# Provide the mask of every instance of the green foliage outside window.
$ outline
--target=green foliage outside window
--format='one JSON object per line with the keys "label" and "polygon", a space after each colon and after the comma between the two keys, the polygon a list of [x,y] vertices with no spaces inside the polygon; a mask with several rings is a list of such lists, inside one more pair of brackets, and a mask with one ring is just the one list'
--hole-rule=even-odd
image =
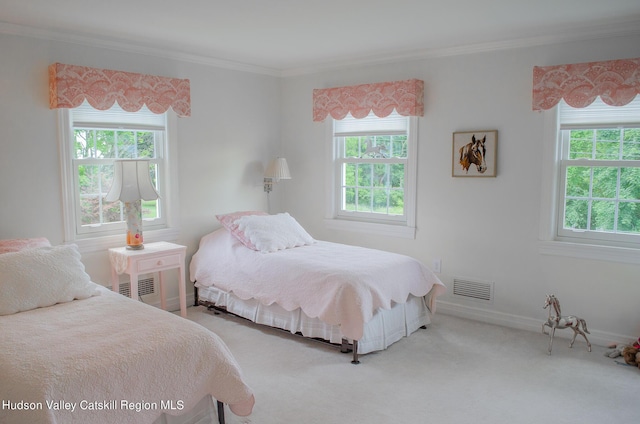
{"label": "green foliage outside window", "polygon": [[[114,168],[113,160],[117,159],[156,158],[156,148],[155,135],[154,131],[103,130],[76,128],[74,132],[75,137],[74,146],[74,158],[77,162],[78,182],[82,225],[88,225],[124,221],[121,201],[105,202],[104,197],[112,184]],[[158,200],[151,201],[142,201],[142,210],[143,218],[158,218]],[[153,185],[157,188],[157,165],[151,163],[150,172]]]}
{"label": "green foliage outside window", "polygon": [[[379,136],[360,136],[346,137],[344,141],[344,150],[341,157],[349,159],[343,166],[343,187],[344,209],[350,211],[379,213],[393,215],[402,215],[404,211],[404,193],[405,163],[393,163],[407,158],[407,136],[387,135]],[[356,159],[365,159],[360,162]]]}
{"label": "green foliage outside window", "polygon": [[640,234],[640,167],[626,166],[625,161],[640,161],[640,128],[615,128],[608,129],[574,130],[570,131],[569,161],[583,159],[603,161],[617,161],[611,164],[601,163],[596,166],[587,166],[583,163],[579,166],[568,166],[566,176],[564,228],[609,232]]}

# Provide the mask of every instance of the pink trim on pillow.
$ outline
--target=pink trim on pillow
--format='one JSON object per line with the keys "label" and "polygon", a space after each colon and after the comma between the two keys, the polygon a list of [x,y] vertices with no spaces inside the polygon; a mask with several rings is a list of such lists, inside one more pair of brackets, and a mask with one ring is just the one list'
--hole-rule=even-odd
{"label": "pink trim on pillow", "polygon": [[244,245],[249,248],[253,250],[258,250],[248,237],[246,237],[243,231],[239,230],[238,225],[236,221],[242,217],[246,216],[257,215],[264,216],[269,214],[262,211],[240,211],[232,213],[226,214],[216,215],[216,217],[221,224],[237,239]]}
{"label": "pink trim on pillow", "polygon": [[50,247],[51,245],[48,239],[44,237],[34,238],[10,239],[0,240],[0,254],[8,253],[12,252],[16,252],[27,249],[33,248],[46,247]]}

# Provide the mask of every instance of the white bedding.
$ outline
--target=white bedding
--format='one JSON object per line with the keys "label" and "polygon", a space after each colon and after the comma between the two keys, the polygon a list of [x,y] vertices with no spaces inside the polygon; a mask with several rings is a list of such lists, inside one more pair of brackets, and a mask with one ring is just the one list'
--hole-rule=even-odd
{"label": "white bedding", "polygon": [[245,247],[225,229],[220,229],[203,237],[190,265],[190,278],[202,286],[216,286],[243,299],[255,299],[265,305],[277,304],[289,312],[299,308],[309,317],[318,318],[327,324],[339,326],[344,336],[352,340],[358,340],[363,337],[364,324],[371,320],[375,311],[380,308],[388,310],[395,303],[405,303],[410,295],[420,297],[429,295],[431,300],[430,309],[434,311],[434,298],[444,292],[446,288],[435,275],[418,261],[407,256],[359,247],[321,241],[309,245],[267,253],[258,252]]}
{"label": "white bedding", "polygon": [[251,389],[244,383],[239,366],[224,343],[214,334],[197,324],[166,312],[100,288],[102,295],[0,317],[0,403],[0,422],[5,424],[72,423],[88,424],[113,422],[138,424],[151,423],[163,414],[176,415],[190,410],[208,394],[229,405],[231,411],[239,415],[249,415],[255,402]]}

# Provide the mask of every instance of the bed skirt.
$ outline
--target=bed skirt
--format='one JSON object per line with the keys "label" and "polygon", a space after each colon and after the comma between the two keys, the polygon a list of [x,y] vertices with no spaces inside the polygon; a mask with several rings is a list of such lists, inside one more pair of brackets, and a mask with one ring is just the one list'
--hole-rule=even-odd
{"label": "bed skirt", "polygon": [[[294,334],[299,333],[306,337],[322,339],[334,344],[341,345],[344,338],[338,326],[326,324],[318,319],[309,317],[299,309],[290,312],[276,304],[266,306],[254,299],[243,300],[229,293],[213,287],[198,286],[198,296],[199,300],[212,303],[219,307],[224,307],[227,311],[256,323],[286,330]],[[365,325],[363,338],[358,341],[357,353],[362,354],[382,350],[431,322],[428,308],[425,299],[421,297],[410,296],[407,302],[402,304],[394,304],[390,310],[379,309],[375,312],[372,319]],[[354,341],[347,339],[350,343]]]}

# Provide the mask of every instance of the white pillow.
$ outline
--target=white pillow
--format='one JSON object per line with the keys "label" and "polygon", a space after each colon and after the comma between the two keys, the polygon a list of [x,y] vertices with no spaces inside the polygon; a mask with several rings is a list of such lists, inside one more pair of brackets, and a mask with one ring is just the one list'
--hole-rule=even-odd
{"label": "white pillow", "polygon": [[239,230],[243,232],[246,238],[250,240],[257,250],[264,253],[306,245],[313,244],[315,241],[294,218],[287,213],[283,213],[275,215],[257,216],[258,215],[245,216],[235,221]]}
{"label": "white pillow", "polygon": [[81,256],[76,245],[61,245],[59,246],[30,249],[0,255],[0,311],[0,315],[6,315],[79,299],[84,299],[98,294],[97,285],[91,282],[89,276],[80,260]]}
{"label": "white pillow", "polygon": [[244,216],[256,215],[260,215],[264,216],[268,214],[261,211],[240,211],[232,213],[219,215],[216,215],[216,217],[221,224],[236,238],[243,244],[247,247],[253,250],[257,250],[255,246],[245,236],[243,232],[238,229],[238,225],[236,223],[238,219]]}

